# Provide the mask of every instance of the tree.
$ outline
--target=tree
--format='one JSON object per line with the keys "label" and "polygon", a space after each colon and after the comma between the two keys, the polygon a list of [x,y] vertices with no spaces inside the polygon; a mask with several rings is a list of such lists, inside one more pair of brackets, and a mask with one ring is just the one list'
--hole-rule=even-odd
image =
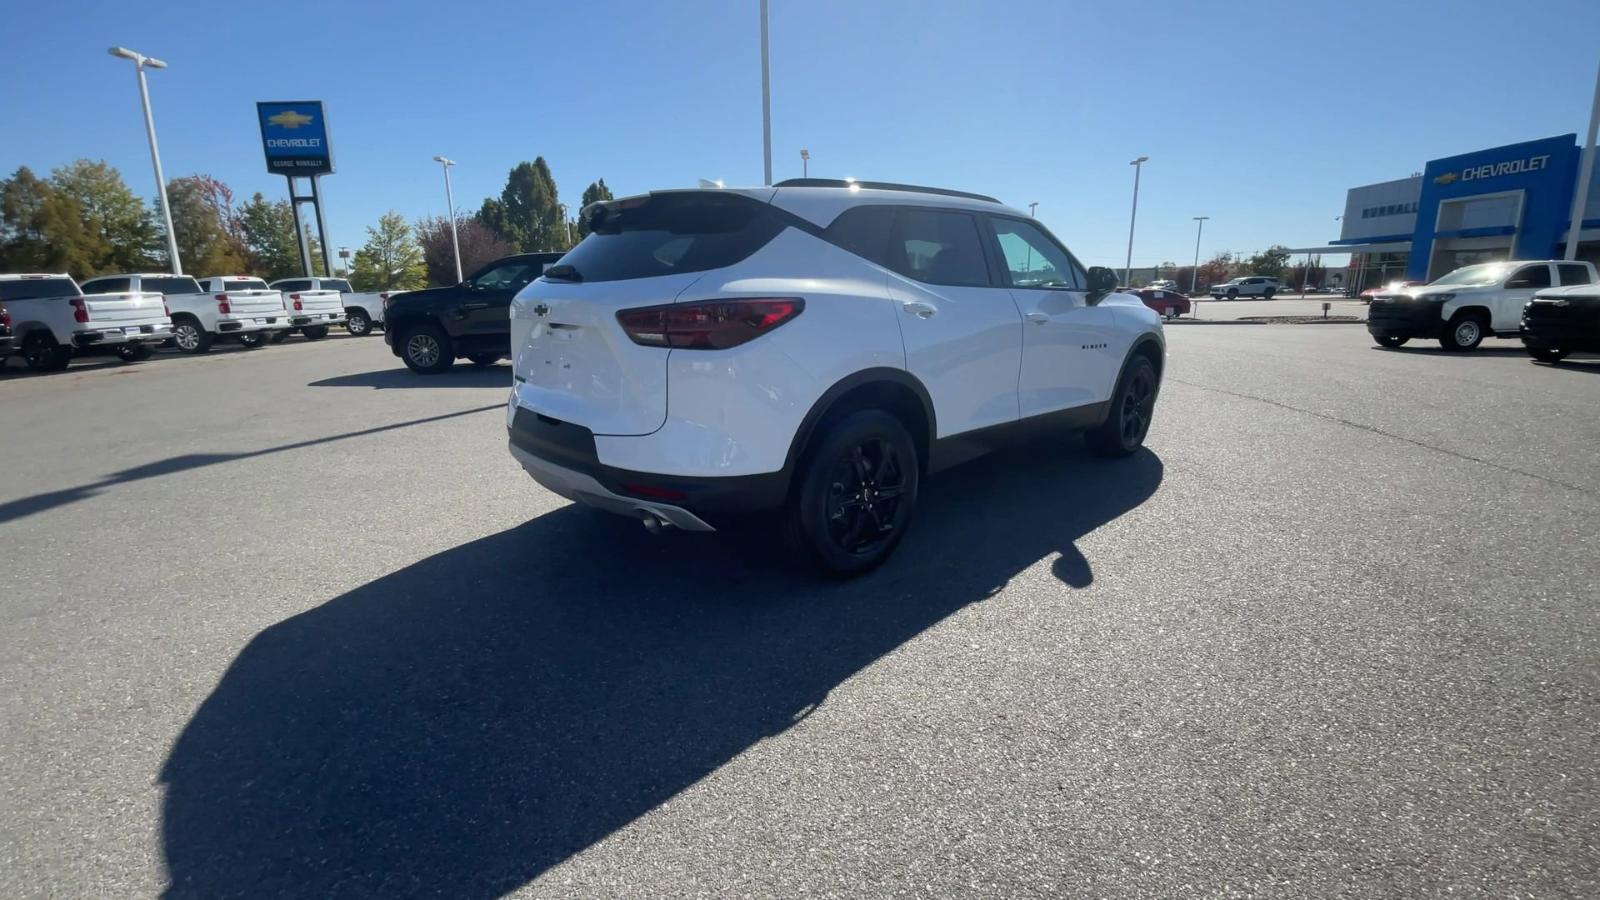
{"label": "tree", "polygon": [[179,255],[186,271],[200,275],[242,272],[246,267],[245,255],[239,242],[228,234],[223,213],[214,203],[215,197],[213,182],[208,176],[196,175],[177,178],[169,181],[167,193]]}
{"label": "tree", "polygon": [[580,238],[587,236],[589,232],[589,226],[587,218],[581,214],[582,210],[587,208],[591,203],[614,199],[613,194],[602,178],[588,186],[582,194],[582,202],[577,222],[577,232]]}
{"label": "tree", "polygon": [[1225,252],[1221,252],[1199,265],[1196,289],[1202,291],[1212,285],[1223,283],[1233,277],[1236,261],[1232,254]]}
{"label": "tree", "polygon": [[109,255],[109,249],[102,235],[92,232],[87,225],[83,211],[76,201],[59,193],[49,182],[39,179],[25,165],[0,184],[0,271],[64,272],[85,277],[98,272],[99,261]]}
{"label": "tree", "polygon": [[499,237],[523,253],[566,248],[569,244],[566,223],[561,214],[556,186],[548,166],[542,156],[531,163],[521,162],[510,170],[506,184],[499,199],[490,198],[485,200],[476,217]]}
{"label": "tree", "polygon": [[1290,255],[1288,249],[1281,245],[1273,245],[1266,250],[1256,253],[1244,262],[1242,274],[1283,278],[1287,270],[1287,262]]}
{"label": "tree", "polygon": [[270,281],[303,274],[295,234],[295,218],[287,200],[267,201],[259,191],[248,201],[238,207],[234,216],[240,239],[244,245],[247,271]]}
{"label": "tree", "polygon": [[1316,258],[1307,263],[1296,264],[1290,268],[1289,279],[1286,283],[1286,287],[1292,290],[1299,290],[1303,285],[1322,286],[1327,276],[1327,269],[1321,264],[1320,258]]}
{"label": "tree", "polygon": [[412,290],[426,286],[427,274],[422,252],[413,235],[411,227],[399,213],[392,210],[381,217],[377,226],[367,228],[368,240],[356,253],[351,285],[358,291]]}
{"label": "tree", "polygon": [[[421,218],[413,227],[423,253],[428,283],[432,285],[447,285],[456,283],[456,270],[449,221],[443,216]],[[516,248],[502,240],[486,225],[474,218],[458,218],[457,233],[461,254],[461,272],[468,275],[495,259],[517,252]]]}
{"label": "tree", "polygon": [[131,272],[151,267],[156,260],[161,232],[151,211],[123,182],[118,171],[104,162],[79,159],[52,172],[51,186],[60,195],[76,203],[84,226],[95,239],[92,256],[77,273],[84,277],[111,272]]}

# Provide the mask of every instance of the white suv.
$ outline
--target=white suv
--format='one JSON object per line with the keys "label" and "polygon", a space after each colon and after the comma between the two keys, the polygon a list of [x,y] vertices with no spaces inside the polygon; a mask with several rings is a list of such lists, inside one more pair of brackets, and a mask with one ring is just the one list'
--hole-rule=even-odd
{"label": "white suv", "polygon": [[1241,297],[1258,297],[1269,301],[1278,292],[1282,290],[1282,284],[1278,278],[1265,276],[1242,276],[1221,284],[1211,286],[1209,293],[1213,299],[1237,299]]}
{"label": "white suv", "polygon": [[865,571],[889,556],[912,518],[921,478],[1038,426],[1087,429],[1091,448],[1107,456],[1139,450],[1151,420],[1165,357],[1160,316],[1132,296],[1112,292],[1116,276],[1108,269],[1086,269],[1037,221],[988,197],[929,188],[809,179],[764,188],[667,191],[595,204],[585,210],[592,233],[514,298],[511,313],[514,383],[506,411],[511,453],[537,481],[564,497],[642,520],[647,527],[710,531],[747,512],[782,508],[793,533],[824,569],[843,574]]}

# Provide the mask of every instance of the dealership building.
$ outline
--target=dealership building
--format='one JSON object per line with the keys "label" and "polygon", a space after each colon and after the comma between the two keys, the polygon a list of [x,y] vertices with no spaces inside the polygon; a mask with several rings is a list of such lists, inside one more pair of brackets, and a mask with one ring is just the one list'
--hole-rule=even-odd
{"label": "dealership building", "polygon": [[[1420,175],[1349,189],[1339,239],[1329,245],[1351,253],[1350,274],[1360,289],[1395,277],[1429,281],[1463,265],[1496,260],[1561,258],[1564,254],[1581,153],[1575,134],[1482,150],[1428,162]],[[1591,179],[1579,226],[1578,257],[1600,264],[1600,174]]]}

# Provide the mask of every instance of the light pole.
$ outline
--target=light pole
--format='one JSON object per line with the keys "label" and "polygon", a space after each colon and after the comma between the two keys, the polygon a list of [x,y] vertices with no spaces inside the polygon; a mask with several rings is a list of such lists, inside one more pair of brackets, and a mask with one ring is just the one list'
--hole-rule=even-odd
{"label": "light pole", "polygon": [[563,222],[569,250],[574,243],[570,220],[568,218],[568,206],[564,203],[558,203],[558,207]]}
{"label": "light pole", "polygon": [[762,93],[763,139],[764,161],[764,185],[772,185],[771,125],[770,118],[770,84],[768,54],[768,0],[760,0],[760,46]]}
{"label": "light pole", "polygon": [[441,164],[443,171],[447,197],[447,216],[450,226],[454,256],[455,271],[458,285],[464,281],[453,202],[453,197],[449,173],[449,168],[456,164],[440,154],[432,158]]}
{"label": "light pole", "polygon": [[810,157],[810,155],[807,149],[802,148],[800,151],[800,158],[802,159],[803,169],[803,178],[808,177],[808,164]]}
{"label": "light pole", "polygon": [[1123,281],[1125,285],[1131,285],[1131,258],[1137,209],[1137,202],[1140,176],[1142,169],[1142,164],[1148,160],[1148,156],[1142,156],[1130,162],[1135,168],[1136,172],[1133,196],[1132,211],[1130,217],[1130,229]]}
{"label": "light pole", "polygon": [[1575,261],[1582,221],[1593,169],[1595,164],[1597,135],[1600,131],[1600,71],[1597,71],[1596,83],[1585,147],[1580,157],[1580,166],[1568,228],[1564,259]]}
{"label": "light pole", "polygon": [[1196,294],[1197,289],[1198,261],[1200,251],[1201,235],[1203,231],[1203,225],[1204,221],[1208,220],[1210,216],[1198,216],[1192,217],[1197,223],[1197,235],[1195,248],[1194,263],[1191,276],[1191,286],[1190,295]]}
{"label": "light pole", "polygon": [[1030,211],[1030,217],[1036,217],[1036,209],[1039,204],[1036,202],[1031,202],[1028,204]]}
{"label": "light pole", "polygon": [[350,251],[348,247],[341,246],[338,250],[338,255],[341,260],[342,276],[348,278],[350,274]]}
{"label": "light pole", "polygon": [[162,214],[165,225],[172,274],[182,275],[181,263],[176,241],[164,177],[162,170],[144,71],[146,67],[162,70],[168,66],[164,61],[146,56],[122,47],[113,47],[108,50],[109,55],[130,60],[134,62]]}

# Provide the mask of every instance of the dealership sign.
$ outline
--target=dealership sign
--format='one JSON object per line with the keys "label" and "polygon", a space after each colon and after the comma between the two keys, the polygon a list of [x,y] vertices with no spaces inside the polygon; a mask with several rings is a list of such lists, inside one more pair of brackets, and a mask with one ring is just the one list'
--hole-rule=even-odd
{"label": "dealership sign", "polygon": [[283,102],[257,102],[264,152],[269,173],[290,176],[308,176],[332,173],[334,168],[322,101],[305,101]]}
{"label": "dealership sign", "polygon": [[1551,157],[1548,153],[1524,158],[1468,167],[1458,171],[1449,171],[1436,176],[1433,181],[1444,186],[1459,180],[1464,182],[1497,177],[1506,175],[1528,173],[1545,169]]}

